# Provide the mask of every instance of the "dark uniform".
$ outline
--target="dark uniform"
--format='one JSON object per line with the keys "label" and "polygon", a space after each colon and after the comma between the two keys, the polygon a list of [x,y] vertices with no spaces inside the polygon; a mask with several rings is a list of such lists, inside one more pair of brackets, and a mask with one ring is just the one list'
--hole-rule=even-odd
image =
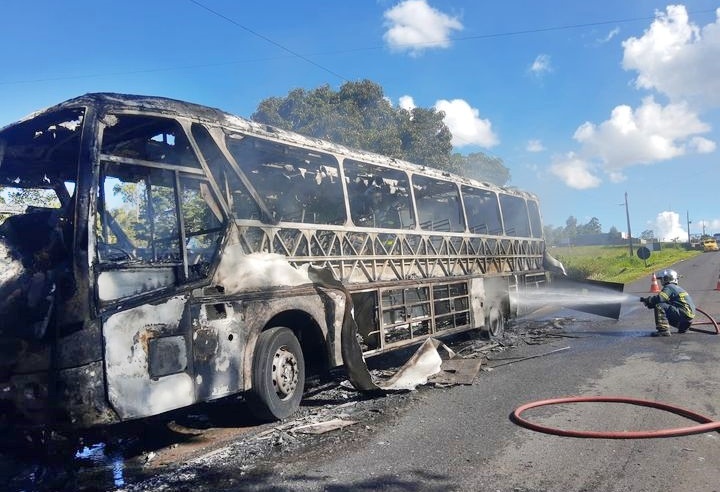
{"label": "dark uniform", "polygon": [[673,270],[664,270],[658,277],[663,283],[663,289],[656,295],[641,299],[645,306],[654,310],[656,328],[657,332],[652,335],[657,336],[670,336],[670,326],[678,328],[678,333],[685,333],[690,327],[695,315],[695,306],[690,294],[677,284],[677,273]]}

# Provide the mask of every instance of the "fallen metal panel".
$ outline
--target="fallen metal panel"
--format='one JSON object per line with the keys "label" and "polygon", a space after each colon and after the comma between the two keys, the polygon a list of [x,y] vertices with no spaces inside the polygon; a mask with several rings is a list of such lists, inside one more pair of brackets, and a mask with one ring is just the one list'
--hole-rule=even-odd
{"label": "fallen metal panel", "polygon": [[345,308],[345,315],[341,332],[341,347],[344,365],[348,373],[348,377],[352,385],[360,391],[371,392],[384,392],[389,391],[412,390],[418,386],[427,383],[429,377],[441,371],[442,358],[439,351],[440,347],[445,350],[448,358],[454,357],[455,353],[436,339],[428,338],[418,349],[408,362],[392,377],[388,381],[376,382],[369,371],[363,356],[361,348],[357,340],[358,329],[354,319],[352,298],[349,292],[340,281],[334,277],[332,271],[328,268],[321,269],[310,266],[308,273],[310,278],[317,284],[329,288],[335,288],[343,292],[346,299]]}
{"label": "fallen metal panel", "polygon": [[433,384],[452,385],[471,385],[479,372],[482,363],[482,359],[462,359],[454,358],[452,359],[444,360],[440,368],[440,372],[430,377],[428,381]]}
{"label": "fallen metal panel", "polygon": [[384,390],[392,391],[403,390],[413,390],[418,386],[426,384],[429,378],[441,371],[443,360],[438,349],[444,349],[449,357],[453,357],[455,355],[453,351],[437,340],[429,337],[418,349],[408,361],[401,367],[399,371],[388,380],[377,384]]}

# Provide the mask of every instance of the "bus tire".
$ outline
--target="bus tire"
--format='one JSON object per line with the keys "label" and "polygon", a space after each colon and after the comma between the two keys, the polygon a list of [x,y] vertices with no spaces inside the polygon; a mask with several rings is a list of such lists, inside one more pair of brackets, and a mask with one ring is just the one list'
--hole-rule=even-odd
{"label": "bus tire", "polygon": [[504,316],[498,307],[492,306],[489,311],[486,318],[486,322],[485,326],[487,334],[490,339],[502,338],[504,334],[505,324]]}
{"label": "bus tire", "polygon": [[283,327],[274,327],[261,333],[258,339],[254,353],[252,368],[252,382],[253,386],[248,397],[248,401],[251,412],[259,419],[267,421],[278,420],[288,417],[298,409],[303,395],[305,382],[305,364],[301,347],[296,337],[290,329]]}

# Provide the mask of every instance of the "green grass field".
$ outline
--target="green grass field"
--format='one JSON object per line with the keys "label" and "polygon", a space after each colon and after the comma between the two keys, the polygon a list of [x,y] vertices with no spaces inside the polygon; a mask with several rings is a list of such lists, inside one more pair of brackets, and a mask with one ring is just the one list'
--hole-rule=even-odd
{"label": "green grass field", "polygon": [[687,250],[680,246],[663,244],[661,251],[652,251],[650,256],[646,261],[637,257],[636,253],[638,246],[634,245],[633,249],[635,254],[630,258],[628,246],[593,246],[553,247],[549,249],[550,254],[564,264],[569,277],[579,280],[588,279],[622,283],[628,283],[649,275],[677,262],[703,253],[698,250]]}

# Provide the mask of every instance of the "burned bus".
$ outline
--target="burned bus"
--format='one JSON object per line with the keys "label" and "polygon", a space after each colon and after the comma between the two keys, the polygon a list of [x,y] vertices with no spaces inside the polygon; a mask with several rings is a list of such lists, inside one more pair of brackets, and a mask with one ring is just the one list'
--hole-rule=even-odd
{"label": "burned bus", "polygon": [[360,151],[249,121],[212,108],[164,98],[104,93],[84,95],[36,113],[0,130],[0,202],[7,204],[0,212],[0,408],[3,424],[87,428],[152,416],[197,403],[238,394],[246,395],[249,409],[262,419],[284,419],[299,407],[307,377],[344,365],[357,388],[367,389],[364,358],[442,335],[478,328],[496,337],[518,309],[509,293],[546,283],[549,268],[563,268],[546,253],[537,198],[529,193],[498,187],[367,152]]}

